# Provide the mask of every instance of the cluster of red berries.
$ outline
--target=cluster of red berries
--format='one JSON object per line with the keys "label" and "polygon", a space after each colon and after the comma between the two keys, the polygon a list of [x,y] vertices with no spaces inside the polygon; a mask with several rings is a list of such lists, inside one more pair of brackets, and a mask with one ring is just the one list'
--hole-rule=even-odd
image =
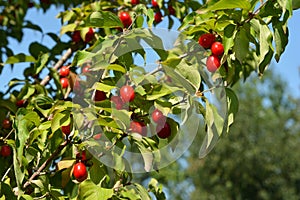
{"label": "cluster of red berries", "polygon": [[[77,30],[75,31],[74,31],[72,36],[72,40],[74,43],[78,43],[82,41],[81,32],[82,31]],[[94,36],[94,30],[93,28],[89,28],[89,29],[85,36],[84,42],[87,43],[88,43],[93,40]]]}
{"label": "cluster of red berries", "polygon": [[198,42],[203,48],[208,49],[210,48],[212,55],[210,55],[207,59],[206,64],[208,71],[213,72],[215,72],[221,65],[220,58],[223,54],[224,52],[224,48],[222,43],[217,41],[215,35],[211,33],[206,33],[202,35],[201,35],[198,41]]}
{"label": "cluster of red berries", "polygon": [[60,82],[62,86],[62,88],[67,88],[69,86],[69,82],[67,76],[69,75],[70,71],[69,67],[67,66],[62,66],[59,72],[60,76]]}
{"label": "cluster of red berries", "polygon": [[[132,19],[129,13],[125,11],[123,11],[119,13],[119,17],[124,27],[127,28],[132,24]],[[152,6],[155,10],[155,12],[154,19],[155,23],[160,23],[162,21],[163,17],[161,12],[159,8],[159,4],[158,4],[157,0],[152,0],[151,2]],[[170,5],[169,3],[168,8],[169,15],[175,15],[175,10],[171,4]],[[131,0],[131,4],[134,6],[139,4],[140,3],[139,0]]]}

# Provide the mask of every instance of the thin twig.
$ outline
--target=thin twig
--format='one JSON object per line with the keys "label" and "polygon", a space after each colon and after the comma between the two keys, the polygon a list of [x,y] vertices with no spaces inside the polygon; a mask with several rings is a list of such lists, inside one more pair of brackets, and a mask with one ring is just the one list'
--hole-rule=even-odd
{"label": "thin twig", "polygon": [[27,180],[23,186],[24,189],[30,185],[33,179],[34,180],[39,174],[40,176],[40,174],[52,161],[53,160],[57,157],[62,150],[63,149],[69,144],[70,144],[71,140],[69,139],[65,140],[56,150],[44,163],[43,163],[35,173],[33,173],[31,177]]}
{"label": "thin twig", "polygon": [[12,164],[7,170],[3,176],[1,180],[1,182],[3,182],[5,178],[12,168],[13,166]]}

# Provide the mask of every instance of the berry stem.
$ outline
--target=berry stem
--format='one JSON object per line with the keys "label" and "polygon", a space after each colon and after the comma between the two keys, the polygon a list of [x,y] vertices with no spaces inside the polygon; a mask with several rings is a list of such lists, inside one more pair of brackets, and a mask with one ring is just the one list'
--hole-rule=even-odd
{"label": "berry stem", "polygon": [[1,179],[1,183],[2,182],[6,179],[5,178],[8,174],[12,168],[13,167],[13,163],[7,170]]}

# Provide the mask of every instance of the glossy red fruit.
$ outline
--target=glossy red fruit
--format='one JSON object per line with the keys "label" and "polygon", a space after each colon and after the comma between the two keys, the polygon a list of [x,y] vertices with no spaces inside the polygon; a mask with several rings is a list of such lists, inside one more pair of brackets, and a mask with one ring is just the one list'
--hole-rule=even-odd
{"label": "glossy red fruit", "polygon": [[175,15],[176,12],[172,5],[168,5],[168,9],[169,15]]}
{"label": "glossy red fruit", "polygon": [[215,41],[215,37],[214,34],[208,33],[204,34],[199,37],[198,43],[204,48],[210,48]]}
{"label": "glossy red fruit", "polygon": [[70,70],[68,66],[62,66],[60,70],[60,76],[64,77],[69,75]]}
{"label": "glossy red fruit", "polygon": [[91,41],[92,41],[92,40],[94,37],[94,32],[93,28],[89,28],[89,29],[85,36],[85,42],[88,43]]}
{"label": "glossy red fruit", "polygon": [[211,47],[212,54],[217,56],[221,56],[224,52],[224,48],[222,43],[220,42],[214,42]]}
{"label": "glossy red fruit", "polygon": [[69,135],[71,132],[71,128],[70,124],[66,126],[62,126],[61,128],[62,132],[66,135]]}
{"label": "glossy red fruit", "polygon": [[62,78],[61,77],[60,82],[62,86],[62,88],[67,88],[69,86],[69,82],[67,78]]}
{"label": "glossy red fruit", "polygon": [[82,68],[82,72],[83,74],[86,73],[90,72],[90,65],[86,65]]}
{"label": "glossy red fruit", "polygon": [[213,72],[214,72],[219,68],[221,64],[220,65],[220,61],[218,57],[214,55],[212,55],[208,57],[206,63],[206,64],[208,71]]}
{"label": "glossy red fruit", "polygon": [[107,97],[106,98],[106,93],[102,91],[98,90],[96,90],[95,93],[94,97],[94,101],[102,101],[106,99]]}
{"label": "glossy red fruit", "polygon": [[124,103],[121,97],[117,96],[113,96],[112,95],[111,100],[115,105],[116,109],[119,110],[123,108],[124,104]]}
{"label": "glossy red fruit", "polygon": [[1,148],[0,154],[2,155],[0,156],[7,157],[11,155],[11,149],[9,145],[3,145]]}
{"label": "glossy red fruit", "polygon": [[27,101],[24,100],[19,100],[16,102],[16,106],[19,107],[24,107],[25,106],[25,102]]}
{"label": "glossy red fruit", "polygon": [[161,22],[162,20],[162,13],[160,12],[156,12],[158,13],[155,13],[154,17],[154,21],[157,23]]}
{"label": "glossy red fruit", "polygon": [[129,27],[132,23],[132,20],[130,14],[127,12],[124,11],[119,13],[119,17],[122,23],[125,28]]}
{"label": "glossy red fruit", "polygon": [[74,31],[72,35],[72,41],[76,43],[80,42],[82,38],[81,39],[80,31],[78,30],[76,31]]}
{"label": "glossy red fruit", "polygon": [[131,0],[131,4],[134,5],[136,5],[140,3],[139,0]]}
{"label": "glossy red fruit", "polygon": [[165,126],[159,125],[157,126],[156,129],[157,134],[159,138],[164,139],[165,139],[171,136],[171,130],[170,126],[167,122],[163,125]]}
{"label": "glossy red fruit", "polygon": [[151,118],[152,116],[152,119],[155,123],[164,124],[166,120],[166,116],[164,116],[162,112],[158,109],[155,109],[152,113]]}
{"label": "glossy red fruit", "polygon": [[131,132],[133,132],[141,134],[142,136],[146,136],[147,134],[147,130],[146,125],[142,122],[132,121],[131,120],[130,125]]}
{"label": "glossy red fruit", "polygon": [[80,163],[76,163],[73,168],[73,174],[76,180],[80,182],[84,181],[88,176],[87,170],[85,165],[83,163],[79,162]]}
{"label": "glossy red fruit", "polygon": [[102,136],[102,134],[100,133],[97,134],[92,137],[96,140],[100,140]]}
{"label": "glossy red fruit", "polygon": [[127,103],[125,102],[130,102],[134,100],[135,96],[134,90],[131,86],[127,85],[123,86],[122,86],[120,90],[120,94],[123,101],[123,102]]}
{"label": "glossy red fruit", "polygon": [[151,2],[153,7],[158,7],[159,5],[158,6],[157,0],[152,0]]}
{"label": "glossy red fruit", "polygon": [[10,120],[8,119],[4,119],[2,122],[2,127],[5,129],[10,129],[12,125]]}

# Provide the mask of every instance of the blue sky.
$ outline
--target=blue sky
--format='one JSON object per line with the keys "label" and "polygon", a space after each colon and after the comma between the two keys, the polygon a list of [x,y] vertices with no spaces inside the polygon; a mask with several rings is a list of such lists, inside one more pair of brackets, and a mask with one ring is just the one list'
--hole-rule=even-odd
{"label": "blue sky", "polygon": [[[270,65],[269,70],[273,70],[277,73],[281,75],[286,82],[287,80],[289,91],[296,97],[300,97],[300,59],[298,59],[299,53],[300,39],[299,35],[300,31],[299,20],[300,22],[300,10],[293,12],[293,17],[289,21],[289,30],[290,32],[289,43],[286,49],[280,60],[279,63],[274,62]],[[27,19],[30,19],[34,23],[42,26],[44,33],[51,32],[59,34],[60,21],[54,17],[62,10],[55,8],[53,5],[49,12],[46,13],[46,16],[41,10],[36,12],[36,9],[33,9],[28,12]],[[43,36],[40,32],[28,30],[25,33],[24,38],[22,43],[19,43],[13,40],[11,40],[10,48],[14,49],[15,53],[22,53],[20,52],[28,53],[28,48],[31,42],[35,41],[40,42],[49,46],[54,45],[53,41],[47,36]],[[5,91],[8,87],[7,85],[9,80],[13,77],[22,78],[22,72],[25,67],[29,65],[25,64],[17,64],[12,71],[10,66],[6,65],[0,77],[0,91]],[[162,28],[167,27],[165,23],[161,23],[158,27]]]}

